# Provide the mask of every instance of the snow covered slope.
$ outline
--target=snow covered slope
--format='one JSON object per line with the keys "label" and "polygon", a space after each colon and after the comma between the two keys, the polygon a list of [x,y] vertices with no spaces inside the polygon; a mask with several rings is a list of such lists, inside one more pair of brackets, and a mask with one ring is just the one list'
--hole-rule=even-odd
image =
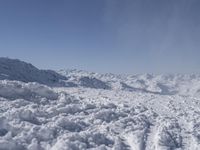
{"label": "snow covered slope", "polygon": [[31,64],[15,59],[4,58],[0,58],[0,79],[16,80],[26,82],[36,82],[49,85],[55,85],[59,84],[59,81],[62,80],[66,80],[66,77],[63,76],[53,71],[49,70],[40,70],[35,67]]}
{"label": "snow covered slope", "polygon": [[[149,74],[137,75],[125,75],[103,74],[91,73],[83,71],[70,70],[66,71],[60,71],[61,75],[53,72],[57,78],[56,82],[60,80],[64,82],[63,86],[53,86],[51,81],[47,80],[45,76],[49,76],[49,72],[38,79],[37,72],[43,74],[41,70],[35,69],[31,74],[27,69],[27,63],[16,60],[14,60],[25,65],[25,67],[19,67],[22,72],[22,76],[20,76],[20,72],[13,64],[9,66],[7,61],[8,72],[5,71],[5,63],[0,63],[1,76],[0,85],[0,150],[98,150],[200,150],[200,76],[196,74],[190,75],[153,75]],[[17,69],[15,74],[10,73],[13,69]],[[21,77],[25,74],[27,78]],[[30,68],[34,67],[30,64]]]}
{"label": "snow covered slope", "polygon": [[86,87],[87,88],[106,89],[124,91],[128,91],[146,93],[165,95],[176,95],[176,94],[188,96],[188,95],[193,96],[200,96],[200,75],[198,74],[168,74],[158,75],[148,74],[126,75],[104,74],[93,73],[85,71],[75,70],[60,70],[59,73],[68,78],[68,82],[72,82],[78,86]]}

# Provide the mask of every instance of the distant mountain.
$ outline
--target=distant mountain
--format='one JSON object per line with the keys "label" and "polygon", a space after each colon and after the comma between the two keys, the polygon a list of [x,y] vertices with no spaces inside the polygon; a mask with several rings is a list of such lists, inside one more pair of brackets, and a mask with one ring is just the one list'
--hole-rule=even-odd
{"label": "distant mountain", "polygon": [[[110,84],[106,82],[102,79],[102,81],[98,76],[94,76],[99,74],[97,73],[92,73],[80,70],[60,70],[59,73],[64,76],[65,76],[69,79],[67,83],[66,81],[66,86],[68,85],[73,86],[74,84],[74,86],[78,87],[76,86],[88,88],[100,89],[111,90],[111,88]],[[72,84],[73,82],[73,85]]]}
{"label": "distant mountain", "polygon": [[126,75],[104,74],[94,73],[86,71],[74,70],[61,70],[57,72],[50,70],[41,70],[37,68],[31,64],[17,59],[1,58],[0,56],[0,80],[12,80],[21,81],[26,83],[31,82],[35,82],[46,85],[50,86],[69,87],[81,87],[94,89],[115,90],[120,90],[132,92],[148,93],[152,94],[167,95],[173,95],[177,94],[184,95],[200,95],[200,74],[172,74],[156,75],[150,74]]}
{"label": "distant mountain", "polygon": [[112,88],[107,84],[108,83],[102,81],[98,79],[97,78],[84,76],[84,77],[79,78],[78,81],[80,86],[91,88],[102,89],[107,89],[107,90]]}
{"label": "distant mountain", "polygon": [[68,76],[60,74],[52,70],[41,70],[37,68],[31,64],[17,59],[13,59],[1,57],[0,60],[0,80],[5,80],[5,79],[9,80],[13,80],[20,81],[28,83],[29,82],[36,82],[42,84],[44,84],[50,86],[56,86],[71,87],[75,87],[79,86],[88,88],[105,89],[110,89],[110,87],[104,82],[94,77],[91,77],[89,74],[85,76],[83,76],[76,78],[76,81],[68,81]]}
{"label": "distant mountain", "polygon": [[52,86],[60,85],[62,83],[59,81],[63,80],[67,80],[67,78],[66,77],[59,74],[54,71],[50,70],[41,70],[37,68],[31,64],[17,59],[13,59],[1,57],[0,60],[0,80],[6,79],[10,80],[14,80],[26,82],[36,82],[47,85]]}
{"label": "distant mountain", "polygon": [[200,95],[200,74],[146,74],[124,75],[118,75],[109,73],[103,74],[74,69],[72,70],[67,69],[69,70],[61,70],[58,72],[62,75],[67,77],[69,82],[70,81],[78,86],[90,88],[101,89],[124,91],[154,94],[163,95],[173,95],[177,94],[184,95]]}

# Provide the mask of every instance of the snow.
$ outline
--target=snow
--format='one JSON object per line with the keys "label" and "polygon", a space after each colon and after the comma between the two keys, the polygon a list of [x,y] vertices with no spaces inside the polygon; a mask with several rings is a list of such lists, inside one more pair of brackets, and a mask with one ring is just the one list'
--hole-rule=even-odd
{"label": "snow", "polygon": [[59,82],[62,80],[66,80],[66,77],[63,76],[59,74],[54,71],[50,70],[40,70],[31,64],[21,61],[17,59],[12,59],[1,57],[0,58],[0,80],[6,79],[10,80],[14,80],[26,82],[37,82],[42,84],[51,85],[58,85],[62,84]]}
{"label": "snow", "polygon": [[[4,64],[0,63],[1,80],[0,81],[0,150],[103,150],[199,150],[200,144],[200,75],[196,74],[156,75],[151,74],[133,75],[125,75],[101,74],[75,70],[59,71],[61,78],[53,84],[46,80],[42,81],[44,76],[35,76],[35,74],[27,73],[26,67],[18,72],[17,67],[14,74],[6,72],[1,72],[2,67],[12,68],[8,62],[12,61],[4,58]],[[27,74],[26,78],[21,78],[20,74]],[[30,76],[38,80],[28,80]],[[27,63],[21,63],[26,66]]]}
{"label": "snow", "polygon": [[35,100],[42,97],[49,99],[57,99],[58,95],[58,94],[54,92],[48,87],[44,85],[41,85],[37,83],[22,83],[18,81],[13,81],[3,80],[1,81],[0,82],[0,96],[5,98],[12,99],[22,98],[24,99]]}

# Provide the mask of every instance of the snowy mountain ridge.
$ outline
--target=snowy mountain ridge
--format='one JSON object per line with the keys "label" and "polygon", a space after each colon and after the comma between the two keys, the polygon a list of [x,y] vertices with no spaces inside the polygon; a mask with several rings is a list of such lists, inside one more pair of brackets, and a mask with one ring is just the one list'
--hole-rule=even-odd
{"label": "snowy mountain ridge", "polygon": [[[109,73],[105,74],[102,74],[85,71],[81,70],[77,70],[73,69],[74,70],[61,70],[57,72],[61,74],[61,75],[66,76],[70,82],[76,83],[76,85],[83,85],[78,82],[84,78],[87,78],[87,84],[92,83],[92,79],[96,79],[108,86],[106,89],[119,90],[126,90],[131,91],[151,93],[165,95],[172,95],[176,94],[185,95],[200,95],[200,74],[160,74],[156,75],[152,74],[147,74],[125,75],[117,75]],[[84,87],[93,87],[88,85]]]}
{"label": "snowy mountain ridge", "polygon": [[31,64],[21,61],[17,59],[12,59],[1,57],[0,60],[0,79],[2,80],[4,79],[21,81],[26,82],[37,82],[42,84],[51,85],[55,85],[59,84],[59,81],[62,80],[66,80],[67,78],[59,74],[54,71],[50,70],[40,70]]}
{"label": "snowy mountain ridge", "polygon": [[117,75],[109,73],[105,74],[94,73],[86,71],[78,70],[61,70],[57,72],[50,70],[41,70],[35,67],[31,64],[15,59],[4,58],[0,58],[0,80],[5,80],[3,79],[20,81],[28,83],[29,82],[35,82],[49,86],[58,86],[63,87],[61,86],[72,87],[81,87],[101,89],[120,90],[126,90],[131,91],[153,93],[171,95],[176,94],[188,95],[186,94],[196,95],[200,94],[200,87],[198,86],[200,82],[200,74],[171,74],[157,75],[149,74],[127,75]]}

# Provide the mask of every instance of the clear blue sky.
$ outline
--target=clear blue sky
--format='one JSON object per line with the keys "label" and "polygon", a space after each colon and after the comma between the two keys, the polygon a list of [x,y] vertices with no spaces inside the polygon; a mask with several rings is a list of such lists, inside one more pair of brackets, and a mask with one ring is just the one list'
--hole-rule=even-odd
{"label": "clear blue sky", "polygon": [[40,68],[61,69],[73,68],[99,72],[126,73],[187,73],[200,72],[200,0],[0,0],[0,56],[21,59],[25,61],[30,62]]}

